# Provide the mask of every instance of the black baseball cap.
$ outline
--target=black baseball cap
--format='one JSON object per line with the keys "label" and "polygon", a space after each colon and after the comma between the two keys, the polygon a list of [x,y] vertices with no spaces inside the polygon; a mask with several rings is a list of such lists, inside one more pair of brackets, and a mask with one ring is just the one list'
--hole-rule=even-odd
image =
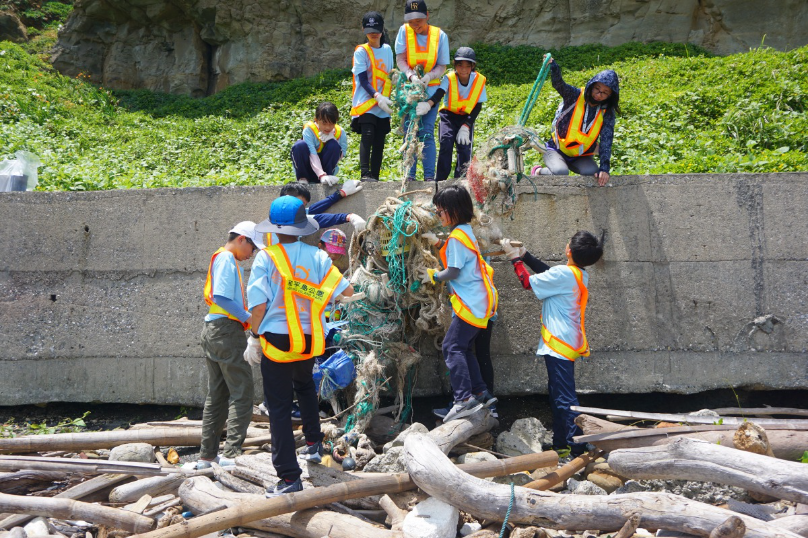
{"label": "black baseball cap", "polygon": [[362,25],[365,34],[374,33],[383,33],[384,25],[384,20],[382,15],[376,11],[370,11],[363,16]]}
{"label": "black baseball cap", "polygon": [[428,9],[425,1],[421,0],[407,0],[405,7],[404,21],[408,21],[421,18],[427,18],[427,11]]}
{"label": "black baseball cap", "polygon": [[477,63],[475,51],[470,47],[464,46],[457,49],[454,57],[454,61],[469,61],[475,64]]}

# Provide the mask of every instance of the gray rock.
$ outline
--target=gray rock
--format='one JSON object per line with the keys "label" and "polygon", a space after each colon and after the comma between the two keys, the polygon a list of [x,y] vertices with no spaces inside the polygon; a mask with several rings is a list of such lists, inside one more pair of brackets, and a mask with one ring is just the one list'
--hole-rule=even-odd
{"label": "gray rock", "polygon": [[406,468],[403,455],[404,447],[392,447],[385,453],[375,457],[364,467],[363,471],[368,472],[378,472],[395,473],[406,472]]}
{"label": "gray rock", "polygon": [[548,431],[538,419],[533,417],[527,417],[515,421],[510,428],[510,432],[521,438],[533,448],[537,453],[542,451],[541,444],[552,444],[552,432]]}
{"label": "gray rock", "polygon": [[414,432],[426,434],[430,431],[421,423],[414,423],[403,431],[393,440],[383,445],[383,453],[387,453],[392,447],[402,447],[407,436]]}
{"label": "gray rock", "polygon": [[27,536],[47,536],[51,534],[48,525],[47,520],[43,517],[40,516],[35,518],[25,525],[23,529]]}
{"label": "gray rock", "polygon": [[588,495],[607,495],[606,491],[593,483],[586,480],[580,481],[570,478],[567,483],[567,487],[571,494]]}
{"label": "gray rock", "polygon": [[677,480],[641,480],[639,482],[647,487],[649,491],[663,491],[686,497],[686,498],[709,504],[724,504],[731,498],[737,500],[747,502],[751,500],[744,489],[732,486],[705,482]]}
{"label": "gray rock", "polygon": [[471,522],[467,522],[463,524],[459,531],[461,536],[466,536],[474,533],[478,531],[482,528],[480,523],[475,521]]}
{"label": "gray rock", "polygon": [[651,490],[648,486],[644,485],[639,482],[635,480],[627,480],[625,484],[613,492],[613,494],[621,494],[643,492]]}
{"label": "gray rock", "polygon": [[533,480],[529,474],[525,473],[517,473],[509,475],[496,477],[493,477],[493,482],[501,484],[509,485],[513,482],[514,486],[523,486]]}
{"label": "gray rock", "polygon": [[527,442],[518,436],[510,432],[503,432],[498,435],[496,443],[496,451],[509,456],[517,456],[537,452]]}
{"label": "gray rock", "polygon": [[114,448],[110,450],[109,457],[109,461],[118,461],[139,462],[150,463],[155,462],[154,447],[147,443],[128,443]]}
{"label": "gray rock", "polygon": [[10,41],[16,43],[24,43],[28,41],[28,37],[26,28],[15,14],[10,12],[0,12],[0,41]]}
{"label": "gray rock", "polygon": [[485,452],[471,452],[460,455],[457,459],[458,464],[476,463],[486,461],[496,461],[497,459],[495,455]]}

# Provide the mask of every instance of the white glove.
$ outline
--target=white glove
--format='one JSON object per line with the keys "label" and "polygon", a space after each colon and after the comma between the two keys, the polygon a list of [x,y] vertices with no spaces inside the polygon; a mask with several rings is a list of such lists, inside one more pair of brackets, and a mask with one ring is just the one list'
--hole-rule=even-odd
{"label": "white glove", "polygon": [[416,84],[421,84],[421,78],[417,75],[418,74],[414,72],[410,74],[409,73],[408,78],[409,82]]}
{"label": "white glove", "polygon": [[523,257],[527,249],[524,246],[518,247],[513,246],[510,239],[504,238],[499,242],[502,248],[506,257],[510,260]]}
{"label": "white glove", "polygon": [[467,145],[471,144],[470,134],[470,130],[467,125],[463,125],[458,131],[456,138],[457,143],[461,145]]}
{"label": "white glove", "polygon": [[439,239],[434,233],[428,232],[426,233],[421,234],[421,238],[427,241],[430,245],[435,246],[441,241]]}
{"label": "white glove", "polygon": [[335,176],[331,175],[326,175],[320,178],[322,184],[329,186],[333,186],[339,183],[339,178]]}
{"label": "white glove", "polygon": [[431,110],[432,106],[428,101],[425,101],[417,103],[416,108],[416,115],[421,116],[426,115]]}
{"label": "white glove", "polygon": [[427,285],[434,285],[434,281],[432,276],[436,271],[433,269],[421,266],[420,265],[417,269],[418,276],[421,283]]}
{"label": "white glove", "polygon": [[343,184],[340,190],[343,197],[347,197],[360,191],[363,187],[359,180],[346,180]]}
{"label": "white glove", "polygon": [[251,364],[260,365],[264,356],[260,341],[260,339],[250,335],[248,339],[248,344],[243,356],[245,361]]}
{"label": "white glove", "polygon": [[378,92],[373,95],[377,102],[377,105],[385,112],[392,115],[392,109],[390,108],[392,103],[390,99]]}
{"label": "white glove", "polygon": [[366,221],[358,215],[354,214],[349,214],[348,218],[348,222],[352,224],[354,227],[355,232],[359,232],[365,229],[366,225]]}
{"label": "white glove", "polygon": [[334,140],[335,138],[333,130],[332,132],[328,133],[320,133],[320,137],[319,135],[320,140],[323,144],[330,140]]}

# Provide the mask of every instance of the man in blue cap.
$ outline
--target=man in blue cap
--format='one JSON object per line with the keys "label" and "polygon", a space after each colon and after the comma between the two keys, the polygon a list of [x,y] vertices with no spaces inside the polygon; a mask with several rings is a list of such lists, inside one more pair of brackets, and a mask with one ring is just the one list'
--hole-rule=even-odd
{"label": "man in blue cap", "polygon": [[272,435],[272,459],[279,481],[275,487],[267,490],[267,498],[302,490],[301,469],[296,458],[291,412],[294,392],[298,398],[306,445],[302,450],[301,459],[317,463],[321,462],[323,434],[320,430],[317,390],[312,377],[314,358],[322,354],[325,347],[325,307],[339,295],[346,297],[353,295],[353,288],[332,263],[326,252],[300,241],[299,237],[315,233],[320,228],[313,216],[307,216],[303,201],[293,196],[281,196],[272,203],[268,218],[255,226],[257,232],[276,234],[279,242],[259,252],[252,267],[247,292],[253,329],[244,358],[253,363],[260,364]]}

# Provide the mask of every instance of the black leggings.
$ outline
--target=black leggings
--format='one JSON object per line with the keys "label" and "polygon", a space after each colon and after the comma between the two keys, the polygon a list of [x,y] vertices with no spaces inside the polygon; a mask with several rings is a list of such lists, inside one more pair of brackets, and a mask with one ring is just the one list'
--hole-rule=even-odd
{"label": "black leggings", "polygon": [[360,159],[360,172],[362,178],[368,178],[379,179],[380,172],[384,149],[386,136],[390,131],[390,118],[379,118],[371,114],[367,113],[359,117],[360,122],[361,134],[359,155]]}

